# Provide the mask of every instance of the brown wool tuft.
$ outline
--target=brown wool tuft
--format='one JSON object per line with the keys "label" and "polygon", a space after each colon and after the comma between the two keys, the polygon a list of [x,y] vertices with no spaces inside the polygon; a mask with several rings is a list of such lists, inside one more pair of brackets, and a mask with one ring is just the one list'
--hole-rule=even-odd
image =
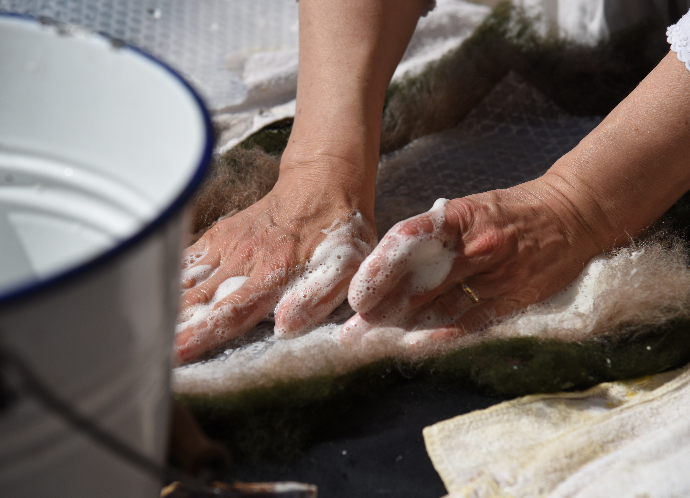
{"label": "brown wool tuft", "polygon": [[220,219],[234,215],[252,205],[271,191],[278,177],[280,157],[268,154],[259,148],[246,149],[237,147],[215,157],[210,173],[202,186],[190,203],[191,219],[191,238],[189,244],[193,243]]}

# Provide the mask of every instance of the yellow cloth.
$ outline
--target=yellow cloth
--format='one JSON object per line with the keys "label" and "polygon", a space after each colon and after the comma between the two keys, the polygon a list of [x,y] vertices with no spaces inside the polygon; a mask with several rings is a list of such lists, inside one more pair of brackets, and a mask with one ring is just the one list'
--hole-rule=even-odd
{"label": "yellow cloth", "polygon": [[448,497],[551,497],[655,497],[690,496],[690,474],[686,470],[690,463],[690,370],[686,368],[633,381],[605,383],[583,392],[527,396],[445,421],[423,429],[427,450],[449,493]]}

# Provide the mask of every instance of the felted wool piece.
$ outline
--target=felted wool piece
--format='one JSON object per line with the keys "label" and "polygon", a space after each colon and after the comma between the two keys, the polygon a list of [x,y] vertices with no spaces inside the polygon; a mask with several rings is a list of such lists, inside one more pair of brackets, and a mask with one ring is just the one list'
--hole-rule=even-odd
{"label": "felted wool piece", "polygon": [[690,368],[686,368],[633,381],[605,383],[583,392],[528,396],[441,422],[423,430],[428,452],[449,493],[448,497],[575,498],[590,498],[618,496],[641,496],[659,498],[690,495],[690,483],[686,470],[690,449],[690,419],[686,416],[690,406]]}
{"label": "felted wool piece", "polygon": [[606,115],[652,70],[668,51],[665,41],[666,25],[657,24],[651,19],[632,28],[622,31],[592,47],[583,46],[550,33],[544,36],[534,27],[539,23],[508,2],[501,2],[461,46],[430,63],[421,73],[392,82],[388,92],[384,109],[381,143],[381,152],[386,153],[400,148],[414,139],[451,128],[459,124],[510,70],[516,72],[546,95],[552,101],[571,115]]}
{"label": "felted wool piece", "polygon": [[[594,261],[567,292],[476,334],[433,347],[409,349],[402,331],[380,330],[369,336],[365,348],[349,349],[338,342],[338,328],[353,313],[345,303],[326,322],[299,339],[277,340],[266,322],[198,362],[174,369],[173,390],[195,410],[207,430],[231,443],[234,454],[254,457],[295,454],[315,431],[327,430],[328,422],[366,393],[372,396],[401,376],[424,375],[435,381],[467,384],[509,396],[591,386],[597,383],[665,371],[690,361],[689,274],[684,243],[667,232],[668,222],[653,230],[653,235]],[[493,188],[507,187],[537,177],[595,126],[600,118],[574,116],[610,110],[651,67],[646,66],[656,58],[634,47],[646,46],[645,31],[633,31],[622,45],[615,41],[584,51],[557,41],[534,39],[525,20],[505,6],[496,10],[460,49],[442,58],[420,73],[393,86],[387,98],[382,145],[394,149],[423,134],[406,147],[382,157],[378,174],[376,212],[378,229],[381,236],[395,222],[430,208],[437,197],[455,197]],[[289,133],[289,123],[283,120],[281,125],[259,133],[222,156],[230,172],[213,175],[195,208],[200,218],[218,202],[228,212],[246,207],[232,195],[252,180],[253,162],[267,166],[263,171],[276,171],[281,144]],[[675,219],[690,219],[686,203],[673,210]],[[465,100],[451,98],[477,86],[482,90]],[[200,233],[214,222],[216,213],[197,225]],[[399,127],[395,123],[422,123],[420,128]],[[283,115],[270,109],[261,112],[267,116]],[[446,130],[433,129],[442,122]]]}
{"label": "felted wool piece", "polygon": [[[488,327],[483,333],[464,336],[447,342],[411,348],[404,330],[382,329],[369,333],[362,347],[343,346],[338,339],[340,326],[353,312],[345,303],[323,324],[301,337],[289,340],[279,340],[272,334],[272,323],[263,323],[204,361],[176,368],[173,383],[176,393],[191,395],[217,395],[325,376],[340,376],[370,364],[391,358],[408,362],[442,358],[434,361],[446,371],[453,372],[452,360],[459,350],[491,344],[497,344],[493,365],[505,364],[503,344],[507,341],[528,339],[535,342],[520,356],[533,356],[543,342],[550,340],[579,346],[588,341],[600,345],[604,337],[639,335],[672,323],[685,324],[690,308],[690,271],[683,245],[670,239],[661,242],[649,239],[594,260],[568,290],[513,317]],[[428,208],[436,197],[443,195],[456,197],[490,189],[506,187],[535,178],[572,147],[600,121],[596,118],[575,118],[564,113],[512,72],[457,128],[417,140],[401,150],[382,158],[377,186],[377,216],[379,232],[383,233],[395,223]],[[549,375],[552,380],[538,387],[530,383],[521,389],[512,381],[510,389],[488,382],[495,391],[516,394],[537,390],[547,391],[604,380],[599,372],[586,366],[593,357],[585,357],[580,361],[559,363],[556,354]],[[645,356],[625,363],[623,370],[611,370],[612,376],[639,374]],[[650,374],[676,364],[659,365],[653,354],[648,354]],[[523,359],[514,365],[518,370],[528,361]]]}

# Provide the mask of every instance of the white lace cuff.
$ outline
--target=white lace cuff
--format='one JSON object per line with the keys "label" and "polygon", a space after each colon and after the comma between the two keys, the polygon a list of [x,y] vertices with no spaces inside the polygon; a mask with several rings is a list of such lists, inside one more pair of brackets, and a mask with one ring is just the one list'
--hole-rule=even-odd
{"label": "white lace cuff", "polygon": [[685,64],[687,69],[690,70],[690,12],[688,12],[675,24],[667,28],[667,33],[668,41],[671,45],[671,50],[677,53],[678,59]]}

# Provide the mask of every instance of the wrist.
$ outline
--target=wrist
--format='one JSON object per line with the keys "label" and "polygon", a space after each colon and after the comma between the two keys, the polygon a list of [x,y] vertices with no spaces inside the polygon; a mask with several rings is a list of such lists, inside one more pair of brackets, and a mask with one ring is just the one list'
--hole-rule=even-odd
{"label": "wrist", "polygon": [[281,160],[280,172],[276,188],[282,190],[289,190],[294,195],[320,201],[339,211],[350,211],[357,210],[369,221],[374,222],[374,204],[376,171],[365,168],[362,164],[353,163],[346,159],[333,155],[323,154],[318,151],[308,151],[304,150],[297,154],[284,154]]}
{"label": "wrist", "polygon": [[535,214],[539,216],[551,216],[560,231],[571,247],[577,248],[582,254],[584,260],[588,260],[599,253],[616,245],[616,236],[606,215],[597,202],[590,194],[585,186],[557,172],[550,170],[541,177],[520,186],[536,201],[537,209]]}
{"label": "wrist", "polygon": [[318,102],[298,103],[294,123],[284,155],[288,160],[288,164],[296,164],[310,162],[314,159],[334,158],[339,160],[338,168],[351,174],[366,172],[375,174],[379,159],[382,113],[382,106],[373,105],[370,100],[357,98],[351,95],[331,98],[328,103]]}

